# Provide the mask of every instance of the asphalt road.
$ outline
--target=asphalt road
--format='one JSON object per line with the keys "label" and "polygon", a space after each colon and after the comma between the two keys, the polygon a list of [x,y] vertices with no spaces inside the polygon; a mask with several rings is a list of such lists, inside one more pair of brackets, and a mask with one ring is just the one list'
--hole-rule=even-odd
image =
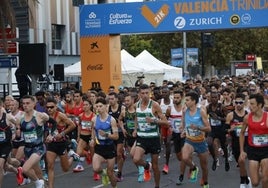
{"label": "asphalt road", "polygon": [[[55,175],[56,173],[55,184],[55,188],[99,188],[104,187],[101,183],[101,181],[94,181],[92,177],[93,177],[92,167],[85,164],[84,162],[85,171],[78,173],[73,173],[71,168],[70,172],[64,173],[62,172],[59,165],[59,160],[56,163]],[[212,161],[210,157],[209,164],[209,181],[210,187],[215,188],[239,188],[240,182],[239,174],[239,170],[236,166],[236,162],[230,162],[230,171],[226,172],[224,169],[224,160],[222,157],[220,160],[222,165],[215,171],[211,170]],[[190,183],[186,178],[181,186],[176,185],[176,181],[179,175],[179,163],[176,158],[173,153],[170,160],[169,170],[169,174],[165,175],[161,174],[160,188],[174,188],[179,187],[186,188],[194,188],[201,187],[199,184],[199,179],[197,183]],[[138,172],[135,166],[132,162],[129,155],[125,162],[123,173],[124,180],[118,183],[118,188],[154,188],[153,176],[150,182],[137,183],[137,176]],[[10,173],[5,175],[2,188],[14,188],[18,187],[23,188],[34,188],[34,183],[22,186],[16,186],[16,179],[14,174]],[[159,166],[161,171],[164,163],[164,156],[163,151],[160,156]],[[196,156],[194,156],[194,160],[198,165],[198,160]],[[200,180],[201,174],[201,170],[198,176]],[[110,185],[105,187],[111,187]]]}

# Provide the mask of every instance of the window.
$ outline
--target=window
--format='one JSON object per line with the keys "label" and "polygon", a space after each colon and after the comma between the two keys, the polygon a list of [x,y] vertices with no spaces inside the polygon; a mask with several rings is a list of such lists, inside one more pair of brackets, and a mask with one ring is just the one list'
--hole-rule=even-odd
{"label": "window", "polygon": [[52,49],[62,49],[62,43],[64,27],[65,26],[61,25],[52,24]]}

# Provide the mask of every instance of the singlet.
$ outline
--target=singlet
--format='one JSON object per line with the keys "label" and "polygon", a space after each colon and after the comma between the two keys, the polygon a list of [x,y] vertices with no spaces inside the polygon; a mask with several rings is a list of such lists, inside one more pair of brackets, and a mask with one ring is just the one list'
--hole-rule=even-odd
{"label": "singlet", "polygon": [[182,115],[182,111],[183,110],[179,111],[176,110],[174,104],[173,106],[172,104],[171,109],[169,120],[171,123],[172,131],[175,133],[180,133],[180,130],[179,129],[181,125]]}
{"label": "singlet", "polygon": [[[112,116],[116,121],[118,124],[118,120],[121,113],[122,107],[121,103],[120,105],[119,103],[117,110],[116,111],[112,111],[112,108],[109,104],[108,113],[108,114]],[[118,132],[122,132],[121,126],[120,128],[118,125]]]}
{"label": "singlet", "polygon": [[[14,140],[12,141],[15,142],[19,142],[23,141],[23,134],[22,131],[20,136],[16,136]],[[15,115],[12,116],[14,116],[16,120],[21,118],[22,114],[23,116],[23,111],[19,110]]]}
{"label": "singlet", "polygon": [[27,144],[34,145],[38,145],[42,144],[43,140],[44,128],[44,126],[40,126],[37,124],[36,115],[36,111],[35,111],[31,120],[27,122],[26,123],[25,118],[23,114],[20,124],[21,130],[23,133],[24,140],[27,147]]}
{"label": "singlet", "polygon": [[[234,130],[231,132],[231,136],[234,138],[240,139],[239,138],[240,134],[243,124],[243,120],[245,116],[247,113],[245,110],[245,114],[241,117],[242,116],[238,116],[238,115],[234,110],[233,112],[233,118],[230,123],[230,126],[235,126]],[[249,135],[248,134],[247,130],[245,133],[245,136]]]}
{"label": "singlet", "polygon": [[91,133],[92,125],[92,118],[94,117],[94,113],[92,112],[89,116],[88,118],[85,113],[83,113],[80,119],[81,123],[80,121],[81,131],[85,131],[89,133]]}
{"label": "singlet", "polygon": [[263,112],[263,115],[261,121],[257,122],[253,121],[253,117],[252,113],[249,113],[248,120],[248,143],[250,146],[257,147],[268,147],[268,127],[266,123],[268,114],[267,112]]}
{"label": "singlet", "polygon": [[82,112],[83,114],[83,102],[81,102],[78,106],[74,105],[73,109],[73,113],[75,116],[79,116]]}
{"label": "singlet", "polygon": [[96,144],[103,145],[110,145],[114,144],[113,140],[109,138],[104,137],[100,135],[99,135],[98,131],[101,130],[102,130],[107,133],[111,133],[112,132],[111,121],[111,116],[109,115],[105,121],[103,121],[101,120],[99,115],[97,115],[95,125],[95,133],[96,137],[97,141],[96,139]]}
{"label": "singlet", "polygon": [[157,124],[153,123],[147,123],[146,121],[146,117],[155,118],[154,114],[152,112],[152,105],[153,101],[151,100],[149,100],[149,102],[146,108],[142,112],[140,105],[141,107],[141,102],[140,100],[137,104],[136,113],[137,121],[138,125],[137,134],[139,137],[148,138],[152,138],[159,137],[159,127]]}
{"label": "singlet", "polygon": [[[54,127],[52,123],[47,123],[47,127],[49,131],[49,133],[53,136],[54,136],[62,132],[66,129],[66,125],[62,123],[60,124],[57,123],[56,128],[54,123]],[[55,113],[53,118],[56,122],[56,120],[59,114],[59,111],[55,111],[57,112]],[[65,138],[61,138],[63,139],[55,140],[55,142],[59,142],[64,141],[67,139]]]}
{"label": "singlet", "polygon": [[196,113],[194,115],[190,115],[190,111],[187,107],[187,109],[185,113],[185,120],[186,138],[189,140],[195,142],[203,142],[205,139],[205,134],[204,132],[199,130],[195,130],[191,128],[190,129],[191,124],[196,125],[194,126],[202,127],[204,126],[200,110],[200,108],[197,108]]}
{"label": "singlet", "polygon": [[167,110],[169,106],[173,106],[173,101],[174,100],[170,99],[170,103],[169,104],[165,104],[164,101],[163,97],[160,102],[160,107],[163,114],[165,115]]}
{"label": "singlet", "polygon": [[225,117],[224,116],[222,109],[222,104],[220,103],[218,103],[215,111],[212,110],[212,106],[210,103],[207,107],[207,114],[208,112],[209,117],[209,122],[212,128],[212,129],[218,127],[222,126],[221,127],[224,125],[224,121],[223,123],[222,121],[217,119],[213,119],[212,116],[209,115],[210,113],[214,113],[218,115],[217,116],[221,117]]}
{"label": "singlet", "polygon": [[11,127],[7,125],[6,120],[6,113],[4,113],[3,112],[2,117],[0,121],[0,144],[2,144],[6,143],[11,142],[12,136],[12,134]]}
{"label": "singlet", "polygon": [[130,113],[126,108],[124,122],[125,122],[124,126],[129,136],[132,136],[132,134],[134,130],[135,126],[135,122],[136,112],[134,112]]}

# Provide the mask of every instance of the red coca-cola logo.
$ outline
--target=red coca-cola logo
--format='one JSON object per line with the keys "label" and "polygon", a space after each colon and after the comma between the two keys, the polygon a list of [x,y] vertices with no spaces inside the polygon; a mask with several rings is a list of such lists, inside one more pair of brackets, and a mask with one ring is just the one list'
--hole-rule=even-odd
{"label": "red coca-cola logo", "polygon": [[87,70],[93,70],[91,71],[95,70],[99,70],[97,71],[102,70],[103,70],[103,64],[98,64],[94,65],[89,65],[87,66]]}

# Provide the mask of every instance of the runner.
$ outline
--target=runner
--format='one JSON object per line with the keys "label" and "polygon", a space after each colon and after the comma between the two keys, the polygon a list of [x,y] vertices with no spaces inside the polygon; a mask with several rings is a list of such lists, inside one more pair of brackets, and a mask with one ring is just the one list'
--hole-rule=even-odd
{"label": "runner", "polygon": [[117,155],[116,162],[118,171],[117,172],[117,181],[119,181],[119,182],[123,180],[122,173],[124,161],[124,136],[123,132],[124,128],[123,124],[119,124],[119,117],[124,115],[121,114],[125,113],[125,107],[119,102],[119,98],[117,93],[113,92],[110,92],[108,95],[109,102],[108,113],[117,121],[119,139],[115,141],[115,143],[117,150]]}
{"label": "runner", "polygon": [[[3,102],[4,101],[0,100],[0,188],[2,185],[4,174],[4,169],[14,172],[17,176],[17,180],[20,185],[23,181],[23,177],[21,173],[20,174],[21,168],[14,168],[11,163],[10,153],[12,149],[11,141],[12,139],[12,128],[16,123],[16,119],[11,115],[6,113],[6,112],[3,106]],[[12,160],[17,163],[18,167],[20,163],[15,159]],[[11,165],[7,164],[10,163]]]}
{"label": "runner", "polygon": [[[133,159],[134,163],[138,166],[143,166],[145,170],[144,173],[144,180],[148,182],[151,178],[151,171],[151,165],[153,170],[154,176],[155,188],[159,188],[160,180],[160,173],[158,163],[159,158],[159,154],[161,150],[159,127],[160,125],[165,126],[170,126],[165,116],[162,112],[160,106],[157,102],[150,99],[150,89],[148,85],[144,84],[140,86],[139,94],[140,98],[136,105],[136,116],[135,129],[133,135],[137,136],[137,142],[135,148]],[[148,153],[151,153],[152,164],[143,160],[143,156]]]}
{"label": "runner", "polygon": [[[263,111],[264,104],[265,104],[263,95],[259,94],[254,94],[249,96],[250,104],[250,108],[251,112],[244,117],[243,126],[240,135],[239,139],[240,143],[240,156],[241,160],[245,160],[247,155],[249,162],[249,172],[252,184],[253,187],[257,187],[261,181],[262,188],[268,187],[268,113]],[[244,147],[245,141],[246,129],[248,129],[248,144],[249,144],[247,153],[245,152]]]}
{"label": "runner", "polygon": [[72,158],[68,158],[67,151],[67,140],[65,135],[72,131],[75,127],[74,123],[63,113],[57,110],[57,101],[53,98],[47,98],[46,107],[48,113],[50,118],[54,120],[55,122],[48,125],[49,133],[50,134],[46,137],[47,149],[46,155],[48,170],[48,184],[49,188],[53,188],[54,186],[54,166],[57,156],[59,156],[61,165],[63,171],[66,172],[68,171],[72,164],[73,160],[79,160],[79,156],[76,154],[71,150],[70,150],[69,154]]}
{"label": "runner", "polygon": [[[87,99],[83,101],[83,113],[79,115],[80,123],[78,127],[78,131],[79,139],[77,149],[77,154],[81,157],[86,157],[88,165],[92,163],[92,158],[94,154],[94,148],[89,146],[90,140],[91,140],[92,124],[92,120],[95,116],[95,114],[93,111],[93,107],[92,103],[88,100]],[[74,171],[78,169],[83,169],[83,167],[81,162],[80,160],[78,164],[74,169]],[[99,174],[95,173],[94,172],[93,179],[96,181],[100,179],[100,178]]]}
{"label": "runner", "polygon": [[182,100],[184,96],[184,95],[183,91],[179,90],[175,90],[173,96],[173,105],[169,107],[168,108],[166,112],[166,118],[167,116],[169,121],[170,121],[172,129],[172,137],[174,148],[178,161],[180,161],[180,175],[177,181],[176,182],[177,185],[181,185],[183,181],[186,167],[185,163],[182,160],[182,153],[181,151],[184,144],[184,142],[185,138],[181,136],[182,131],[179,129],[181,128],[182,114],[183,107]]}
{"label": "runner", "polygon": [[[161,128],[161,137],[164,143],[165,149],[165,156],[166,160],[163,168],[162,171],[164,174],[168,174],[169,170],[169,165],[168,167],[170,157],[171,149],[171,144],[172,132],[171,127],[161,126],[160,124]],[[169,86],[164,86],[161,91],[162,95],[162,99],[160,101],[160,107],[164,115],[166,114],[167,108],[171,107],[173,105],[173,101],[170,96],[170,91],[168,87]]]}
{"label": "runner", "polygon": [[[226,142],[225,127],[225,118],[222,105],[223,104],[219,103],[219,98],[220,96],[218,92],[212,92],[210,95],[210,104],[206,107],[207,111],[207,113],[209,116],[209,122],[211,126],[211,131],[212,132],[208,133],[207,140],[209,148],[210,153],[213,158],[212,170],[215,171],[220,164],[219,157],[220,155],[224,154],[223,155],[225,159],[225,171],[229,171],[230,167],[228,159],[228,154]],[[223,153],[221,154],[221,150]]]}
{"label": "runner", "polygon": [[[245,103],[245,96],[242,94],[238,93],[237,95],[236,93],[234,104],[235,102],[235,110],[227,114],[226,121],[227,132],[231,134],[232,140],[231,146],[232,148],[232,154],[233,154],[236,161],[238,163],[240,175],[240,188],[243,188],[252,187],[250,183],[250,179],[248,178],[245,160],[239,160],[240,153],[239,138],[243,122],[244,117],[248,114],[244,107]],[[244,150],[247,151],[248,144],[247,139],[248,135],[246,134],[246,139],[244,146]]]}
{"label": "runner", "polygon": [[[96,100],[96,108],[98,115],[93,118],[93,122],[92,133],[92,138],[90,144],[94,149],[95,152],[93,156],[93,171],[99,174],[102,174],[102,182],[103,186],[108,185],[109,181],[110,181],[113,188],[115,188],[117,183],[113,170],[115,162],[116,153],[116,149],[113,141],[118,139],[118,129],[116,121],[112,116],[107,113],[107,104],[106,99],[100,98]],[[107,162],[107,168],[102,169],[102,163]]]}
{"label": "runner", "polygon": [[49,116],[45,113],[34,111],[35,102],[35,98],[29,95],[25,95],[22,99],[24,113],[19,120],[20,123],[16,129],[16,134],[21,135],[20,131],[23,133],[25,144],[24,152],[27,160],[25,162],[22,167],[22,172],[32,180],[35,184],[36,188],[44,188],[44,180],[40,178],[42,178],[42,174],[39,174],[41,171],[39,163],[42,156],[45,154],[46,150],[45,146],[43,142],[44,124],[49,120]]}
{"label": "runner", "polygon": [[190,182],[196,182],[199,169],[192,161],[192,157],[193,151],[197,153],[199,158],[202,171],[202,182],[203,188],[209,188],[208,179],[208,147],[205,138],[205,133],[211,132],[211,128],[208,119],[206,111],[204,108],[198,108],[197,105],[199,98],[198,94],[194,92],[187,92],[185,98],[185,103],[187,107],[183,114],[182,123],[182,129],[185,130],[186,136],[185,143],[182,149],[182,157],[187,166],[189,166],[191,171],[190,178]]}

